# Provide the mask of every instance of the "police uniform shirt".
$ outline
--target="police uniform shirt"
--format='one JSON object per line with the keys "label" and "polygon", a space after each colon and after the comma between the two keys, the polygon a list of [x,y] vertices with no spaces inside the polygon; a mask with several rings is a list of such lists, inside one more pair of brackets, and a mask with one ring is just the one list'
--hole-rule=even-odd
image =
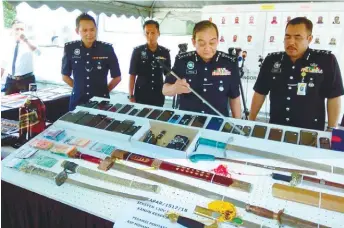
{"label": "police uniform shirt", "polygon": [[168,49],[162,46],[158,45],[157,49],[154,53],[149,49],[147,44],[136,47],[133,51],[131,59],[129,73],[131,75],[137,75],[134,94],[136,102],[146,104],[160,106],[164,105],[165,98],[162,93],[163,81],[163,74],[167,73],[159,64],[157,61],[159,59],[163,61],[167,67],[171,68],[171,63],[170,54]]}
{"label": "police uniform shirt", "polygon": [[[270,91],[270,123],[293,126],[312,129],[324,130],[325,124],[325,98],[334,98],[344,94],[342,79],[338,63],[335,56],[329,51],[307,49],[303,57],[294,63],[290,59],[285,52],[270,53],[264,61],[253,90],[260,94],[267,95]],[[302,83],[302,77],[305,84],[306,82],[305,95],[297,95],[298,89],[298,83]]]}
{"label": "police uniform shirt", "polygon": [[[192,88],[214,107],[225,116],[229,116],[229,98],[237,98],[240,94],[239,86],[240,80],[237,59],[221,51],[217,51],[213,58],[208,62],[204,62],[197,52],[193,51],[177,55],[173,69],[173,70],[180,78],[185,79],[190,86]],[[216,113],[192,93],[178,95],[180,96],[180,109],[185,110],[216,115]],[[167,76],[165,82],[172,84],[176,82],[176,78],[172,76]]]}
{"label": "police uniform shirt", "polygon": [[74,85],[70,102],[69,109],[72,110],[78,105],[87,101],[94,96],[104,97],[109,98],[107,77],[109,70],[112,78],[116,77],[121,75],[118,60],[111,44],[103,42],[97,41],[94,42],[91,48],[86,48],[81,41],[74,41],[74,42],[65,43],[64,54],[62,61],[62,74],[68,76],[73,75]]}

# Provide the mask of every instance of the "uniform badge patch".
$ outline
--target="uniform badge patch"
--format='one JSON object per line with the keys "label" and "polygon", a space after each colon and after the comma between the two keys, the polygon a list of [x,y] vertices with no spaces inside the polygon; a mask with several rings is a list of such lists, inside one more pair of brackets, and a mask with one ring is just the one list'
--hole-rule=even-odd
{"label": "uniform badge patch", "polygon": [[281,71],[281,63],[279,62],[275,62],[272,70],[270,71],[273,73],[280,73]]}
{"label": "uniform badge patch", "polygon": [[158,60],[166,60],[166,58],[162,56],[159,56],[155,58]]}
{"label": "uniform badge patch", "polygon": [[191,70],[194,69],[194,62],[190,61],[187,63],[187,68]]}
{"label": "uniform badge patch", "polygon": [[212,72],[212,76],[226,76],[231,75],[231,71],[230,71],[225,68],[218,68]]}
{"label": "uniform badge patch", "polygon": [[74,55],[80,55],[80,49],[75,49],[74,51]]}

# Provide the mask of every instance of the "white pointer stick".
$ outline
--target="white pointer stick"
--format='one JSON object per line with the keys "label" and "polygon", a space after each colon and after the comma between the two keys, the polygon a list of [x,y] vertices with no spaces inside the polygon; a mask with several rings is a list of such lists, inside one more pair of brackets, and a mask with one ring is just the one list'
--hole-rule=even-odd
{"label": "white pointer stick", "polygon": [[[189,86],[188,85],[188,89],[202,101],[210,108],[216,113],[220,116],[224,118],[227,118],[215,108],[206,100],[193,89]],[[159,59],[157,59],[157,62],[167,71],[172,75],[179,80],[181,80],[181,78],[177,75],[170,69]],[[237,127],[236,128],[235,124],[230,121],[227,120],[230,125],[242,135],[245,135],[245,133]]]}

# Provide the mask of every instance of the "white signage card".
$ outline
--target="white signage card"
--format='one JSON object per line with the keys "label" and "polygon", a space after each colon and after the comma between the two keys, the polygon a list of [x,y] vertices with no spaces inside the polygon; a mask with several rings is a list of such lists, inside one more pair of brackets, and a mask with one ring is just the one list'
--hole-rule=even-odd
{"label": "white signage card", "polygon": [[160,228],[180,228],[185,227],[176,223],[173,223],[164,215],[168,212],[173,212],[185,217],[192,218],[194,209],[196,205],[192,204],[183,204],[175,201],[171,201],[166,199],[151,199],[146,201],[133,201],[127,204],[127,206],[121,210],[122,214],[118,216],[116,222],[115,220],[114,228],[149,228],[153,227]]}

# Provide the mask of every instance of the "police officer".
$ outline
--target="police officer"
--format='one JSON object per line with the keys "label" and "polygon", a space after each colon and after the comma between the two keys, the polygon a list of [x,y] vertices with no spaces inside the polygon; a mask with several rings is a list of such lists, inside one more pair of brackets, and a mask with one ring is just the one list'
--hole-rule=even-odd
{"label": "police officer", "polygon": [[190,92],[188,85],[192,88],[210,103],[214,107],[225,116],[229,116],[229,111],[228,106],[230,105],[233,117],[237,118],[241,118],[241,110],[239,84],[240,80],[237,59],[217,50],[218,42],[218,30],[216,25],[209,21],[201,21],[195,25],[193,32],[192,41],[196,51],[189,52],[177,55],[173,69],[173,71],[183,79],[179,80],[172,76],[167,76],[165,82],[163,89],[163,94],[169,96],[180,95],[180,109],[185,110],[216,115],[216,113],[204,103],[200,99]]}
{"label": "police officer", "polygon": [[[73,88],[72,94],[70,100],[69,109],[72,110],[79,104],[84,103],[94,96],[104,97],[109,98],[109,92],[114,89],[121,79],[121,74],[118,62],[118,60],[111,44],[98,41],[96,41],[96,30],[97,30],[94,18],[87,14],[83,13],[76,20],[76,32],[81,36],[81,41],[74,41],[65,44],[64,55],[62,61],[62,73],[64,82]],[[108,85],[107,81],[107,77],[109,70],[112,78]],[[73,74],[73,80],[71,77]]]}
{"label": "police officer", "polygon": [[285,52],[270,53],[264,61],[256,82],[254,88],[255,92],[253,98],[251,107],[250,120],[255,120],[258,113],[265,99],[266,95],[270,92],[270,123],[293,126],[312,129],[324,130],[325,126],[325,97],[327,99],[328,125],[329,129],[336,127],[338,122],[341,103],[340,98],[344,93],[342,80],[340,70],[335,56],[328,51],[317,50],[313,50],[308,47],[312,40],[312,30],[313,26],[311,21],[302,17],[298,17],[289,21],[286,27],[284,40]]}
{"label": "police officer", "polygon": [[160,34],[159,29],[159,24],[153,20],[149,20],[144,23],[143,27],[147,43],[144,45],[139,46],[134,49],[131,59],[129,72],[130,76],[129,85],[129,95],[128,97],[131,102],[134,102],[151,105],[160,106],[164,105],[165,98],[162,93],[163,79],[163,68],[157,63],[157,59],[164,61],[167,66],[170,67],[171,63],[169,50],[162,46],[158,45],[157,41]]}

